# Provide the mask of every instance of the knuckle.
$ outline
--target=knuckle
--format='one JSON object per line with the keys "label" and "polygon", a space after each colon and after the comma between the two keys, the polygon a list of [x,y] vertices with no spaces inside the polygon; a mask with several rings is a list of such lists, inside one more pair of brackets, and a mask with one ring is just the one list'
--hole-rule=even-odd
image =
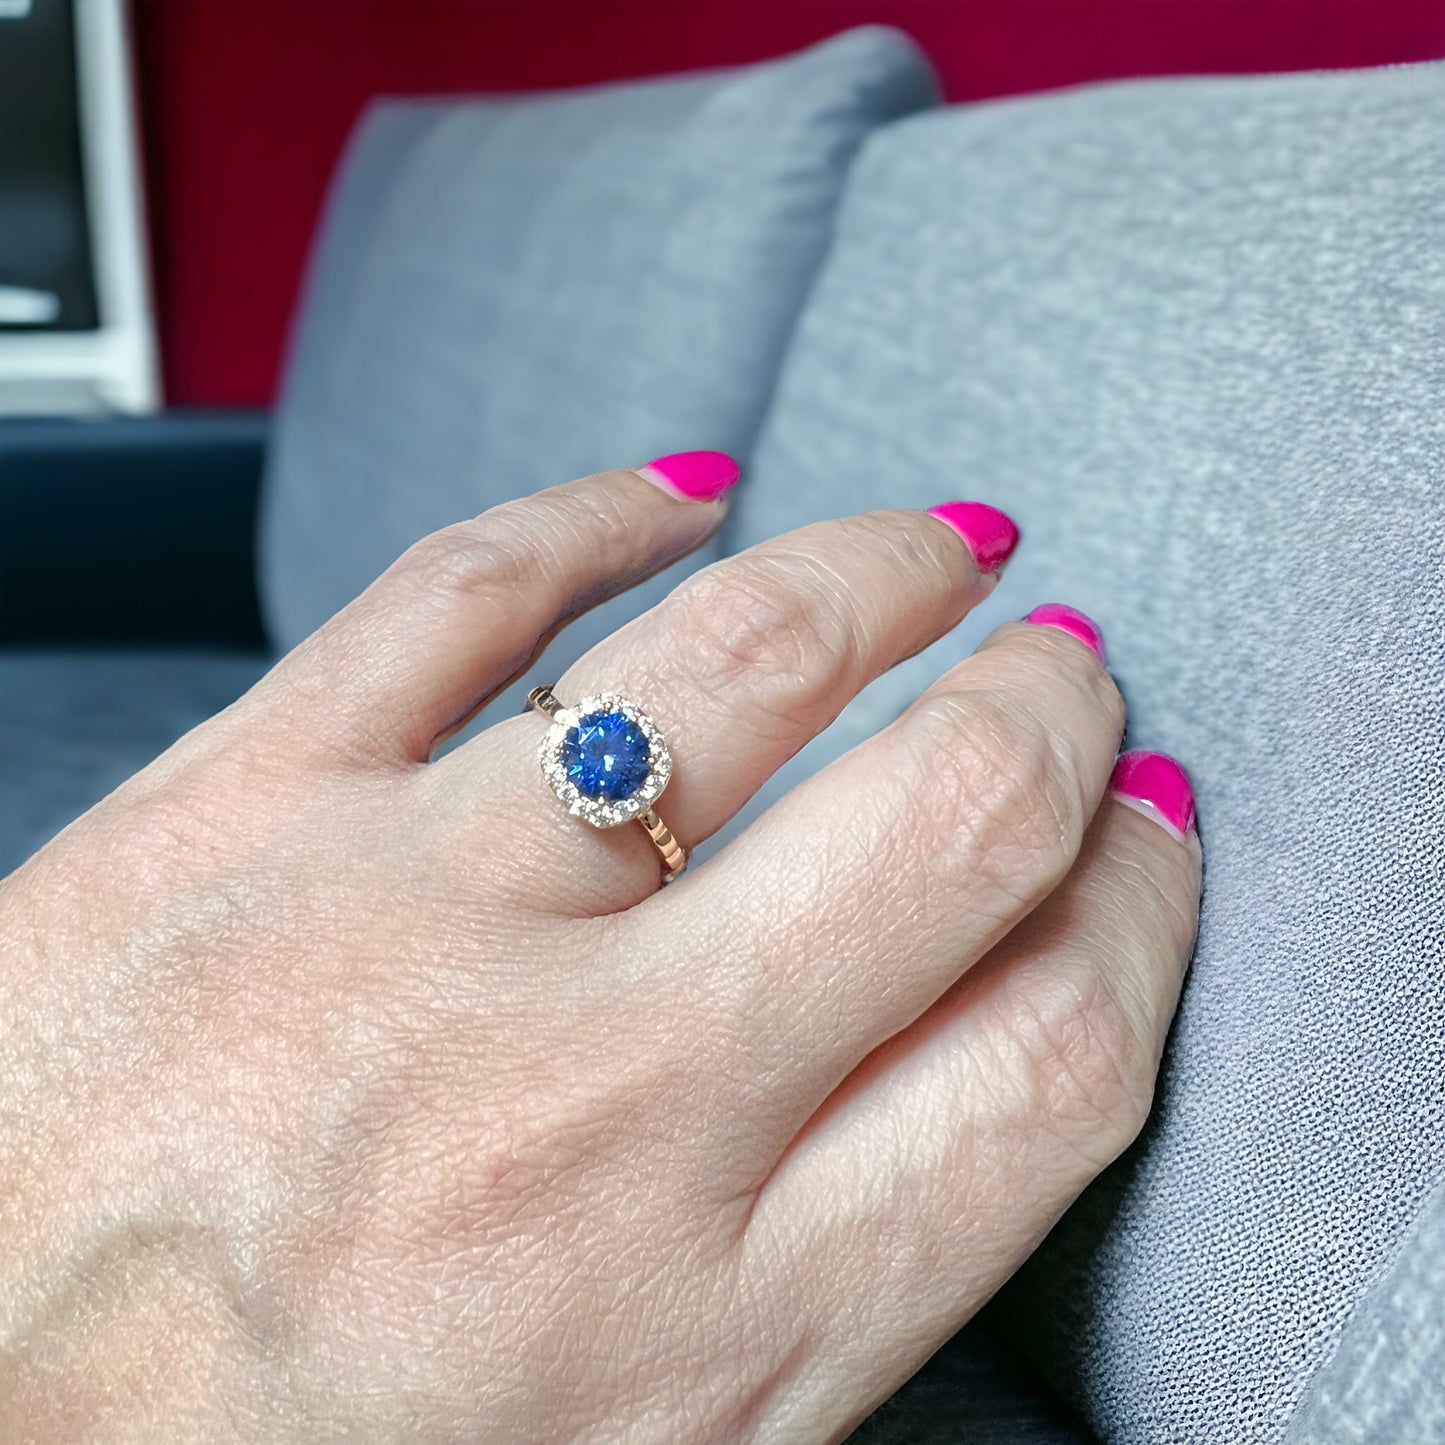
{"label": "knuckle", "polygon": [[1112,674],[1087,649],[1049,629],[1024,625],[1008,633],[1007,642],[1021,644],[1024,650],[1014,652],[1009,662],[1015,679],[1037,696],[1051,699],[1056,715],[1076,720],[1076,736],[1098,733],[1122,736],[1126,712],[1124,700]]}
{"label": "knuckle", "polygon": [[1086,805],[1076,770],[1051,730],[988,693],[928,695],[917,706],[910,730],[927,845],[944,868],[974,889],[991,886],[1013,901],[1031,901],[1045,894],[1062,878],[1078,852],[1086,820]]}
{"label": "knuckle", "polygon": [[476,517],[454,523],[418,540],[401,557],[397,569],[423,594],[447,596],[466,595],[504,606],[519,598],[549,596],[555,606],[576,595],[587,596],[596,579],[635,574],[656,562],[653,555],[639,555],[647,539],[646,529],[639,529],[623,498],[605,488],[568,485],[498,505]]}
{"label": "knuckle", "polygon": [[1146,933],[1151,954],[1174,963],[1180,962],[1192,951],[1199,924],[1199,899],[1197,879],[1191,859],[1179,849],[1172,849],[1162,858],[1121,860],[1118,866],[1129,897],[1129,918],[1133,927]]}
{"label": "knuckle", "polygon": [[1061,743],[1108,737],[1117,746],[1123,735],[1127,706],[1113,674],[1086,648],[1053,629],[1020,623],[1010,625],[986,642],[980,652],[990,676],[1007,686],[1012,695],[1036,699],[1035,711],[1046,714]]}
{"label": "knuckle", "polygon": [[479,518],[450,525],[417,541],[403,555],[399,567],[421,592],[430,594],[483,593],[506,595],[524,591],[536,581],[540,570],[537,549],[525,540],[514,525],[496,522],[489,513]]}
{"label": "knuckle", "polygon": [[1145,1124],[1152,1100],[1157,1057],[1155,1041],[1141,1019],[1112,986],[1103,968],[1092,962],[1078,967],[1056,969],[1039,980],[1010,1022],[1010,1032],[1029,1073],[1032,1111],[1053,1130],[1074,1142],[1097,1168],[1103,1168],[1130,1144]]}
{"label": "knuckle", "polygon": [[1104,724],[1117,739],[1122,738],[1126,720],[1126,703],[1113,675],[1105,668],[1090,663],[1084,681],[1090,702]]}
{"label": "knuckle", "polygon": [[930,517],[919,511],[908,509],[866,512],[816,524],[797,537],[799,541],[810,532],[820,540],[825,539],[829,550],[888,572],[906,572],[913,575],[934,574],[944,585],[948,582],[949,570],[943,559],[944,549],[953,550],[956,546]]}
{"label": "knuckle", "polygon": [[676,631],[708,683],[720,685],[745,680],[754,692],[776,681],[792,689],[826,664],[830,669],[840,655],[851,655],[855,647],[854,638],[830,585],[818,576],[809,577],[807,564],[786,564],[779,559],[751,557],[701,571],[680,589],[677,599],[683,617]]}
{"label": "knuckle", "polygon": [[[900,1170],[885,1208],[872,1209],[873,1224],[859,1224],[874,1258],[887,1259],[890,1284],[898,1295],[921,1303],[936,1295],[939,1280],[947,1277],[958,1252],[960,1235],[972,1222],[959,1219],[957,1207],[943,1181],[956,1181],[960,1175],[950,1168],[920,1168],[915,1165]],[[948,1219],[953,1228],[940,1228],[940,1219]]]}
{"label": "knuckle", "polygon": [[534,548],[545,550],[547,539],[557,551],[574,552],[607,571],[635,552],[641,532],[635,507],[629,505],[620,490],[603,485],[570,484],[502,505],[483,517],[500,530],[521,539],[530,539]]}
{"label": "knuckle", "polygon": [[502,503],[477,516],[451,524],[418,540],[404,555],[401,564],[425,586],[454,589],[524,587],[545,578],[573,571],[607,572],[626,567],[648,532],[639,526],[636,510],[619,490],[587,479]]}

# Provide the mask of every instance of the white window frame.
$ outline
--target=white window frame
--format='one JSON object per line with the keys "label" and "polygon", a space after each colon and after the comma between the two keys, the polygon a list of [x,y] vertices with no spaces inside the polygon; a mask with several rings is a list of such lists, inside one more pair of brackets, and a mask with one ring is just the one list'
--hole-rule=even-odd
{"label": "white window frame", "polygon": [[49,414],[152,413],[161,405],[155,323],[149,272],[134,90],[125,0],[74,0],[76,63],[82,161],[99,327],[85,332],[0,331],[0,413]]}

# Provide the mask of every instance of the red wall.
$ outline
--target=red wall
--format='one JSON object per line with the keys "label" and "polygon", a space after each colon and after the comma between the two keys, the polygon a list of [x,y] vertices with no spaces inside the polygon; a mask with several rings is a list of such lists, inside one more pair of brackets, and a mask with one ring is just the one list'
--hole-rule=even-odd
{"label": "red wall", "polygon": [[376,93],[430,93],[550,87],[752,60],[796,48],[851,25],[880,20],[908,30],[934,58],[951,99],[972,99],[1131,75],[1319,68],[1445,57],[1445,4],[1440,0],[890,0],[149,0],[138,0],[135,22],[166,389],[171,404],[266,404],[273,394],[288,319],[325,185],[349,128],[366,100]]}

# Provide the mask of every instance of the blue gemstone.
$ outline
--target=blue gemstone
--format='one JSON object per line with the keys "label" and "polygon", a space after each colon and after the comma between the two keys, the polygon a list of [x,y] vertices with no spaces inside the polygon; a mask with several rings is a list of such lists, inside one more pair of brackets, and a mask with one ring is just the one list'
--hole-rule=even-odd
{"label": "blue gemstone", "polygon": [[562,747],[561,760],[567,776],[583,796],[592,800],[614,802],[630,797],[645,783],[650,771],[651,754],[647,737],[632,719],[620,711],[599,710],[581,716],[578,725],[566,731]]}

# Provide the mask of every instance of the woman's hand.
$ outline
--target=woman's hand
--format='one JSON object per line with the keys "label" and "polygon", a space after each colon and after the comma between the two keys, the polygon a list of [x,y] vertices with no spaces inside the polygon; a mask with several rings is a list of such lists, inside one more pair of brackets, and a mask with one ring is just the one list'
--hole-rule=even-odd
{"label": "woman's hand", "polygon": [[[639,826],[595,831],[560,806],[537,765],[545,718],[517,715],[431,763],[434,744],[527,665],[563,619],[699,544],[719,523],[729,470],[696,456],[559,486],[430,536],[253,689],[72,826],[0,887],[0,1414],[9,1440],[806,1440],[836,1438],[907,1377],[990,1295],[1141,1125],[1196,922],[1200,859],[1182,774],[1166,760],[1135,757],[1108,792],[1125,709],[1084,624],[1062,611],[1002,627],[884,731],[798,788],[704,866],[660,891],[658,855]],[[888,511],[808,527],[699,572],[661,606],[601,644],[555,685],[564,704],[602,690],[636,699],[664,732],[677,770],[657,808],[689,847],[714,832],[872,677],[943,634],[990,591],[1012,530],[991,508]],[[667,491],[690,465],[693,501]]]}

